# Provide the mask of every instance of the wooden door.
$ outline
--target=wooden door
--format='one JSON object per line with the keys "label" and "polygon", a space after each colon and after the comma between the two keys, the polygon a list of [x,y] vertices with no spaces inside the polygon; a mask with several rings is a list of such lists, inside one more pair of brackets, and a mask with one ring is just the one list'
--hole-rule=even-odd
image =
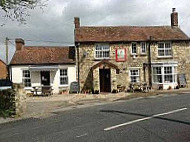
{"label": "wooden door", "polygon": [[48,71],[41,71],[41,84],[45,86],[49,86],[50,84],[50,72]]}
{"label": "wooden door", "polygon": [[111,92],[111,82],[110,69],[100,69],[99,72],[100,88],[100,92]]}

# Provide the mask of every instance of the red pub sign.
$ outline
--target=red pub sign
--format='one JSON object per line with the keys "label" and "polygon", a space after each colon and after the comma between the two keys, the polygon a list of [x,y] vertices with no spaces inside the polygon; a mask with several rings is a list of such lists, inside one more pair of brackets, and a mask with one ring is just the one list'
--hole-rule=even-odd
{"label": "red pub sign", "polygon": [[127,49],[125,48],[116,48],[116,52],[115,50],[116,54],[116,61],[119,62],[123,62],[127,60]]}

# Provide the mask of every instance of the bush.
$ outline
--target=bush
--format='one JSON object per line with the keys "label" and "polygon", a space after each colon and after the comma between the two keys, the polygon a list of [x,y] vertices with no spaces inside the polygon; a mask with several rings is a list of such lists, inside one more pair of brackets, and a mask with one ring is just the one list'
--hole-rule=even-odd
{"label": "bush", "polygon": [[0,117],[8,117],[14,114],[15,114],[15,96],[16,92],[12,89],[7,89],[9,90],[0,90]]}

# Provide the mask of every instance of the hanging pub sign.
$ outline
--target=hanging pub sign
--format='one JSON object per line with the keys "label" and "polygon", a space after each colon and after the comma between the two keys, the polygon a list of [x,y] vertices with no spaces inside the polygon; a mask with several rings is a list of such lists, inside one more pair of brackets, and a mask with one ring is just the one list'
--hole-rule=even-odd
{"label": "hanging pub sign", "polygon": [[126,61],[127,57],[126,48],[117,48],[116,51],[116,61],[118,62],[122,62]]}

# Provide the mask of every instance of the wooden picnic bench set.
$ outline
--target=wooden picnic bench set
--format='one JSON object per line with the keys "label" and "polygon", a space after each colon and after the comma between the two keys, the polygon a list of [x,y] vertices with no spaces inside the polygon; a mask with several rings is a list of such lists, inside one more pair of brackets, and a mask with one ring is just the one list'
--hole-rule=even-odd
{"label": "wooden picnic bench set", "polygon": [[43,96],[49,96],[53,94],[53,90],[51,86],[34,86],[31,88],[33,88],[31,92],[33,95],[34,96],[42,95]]}

